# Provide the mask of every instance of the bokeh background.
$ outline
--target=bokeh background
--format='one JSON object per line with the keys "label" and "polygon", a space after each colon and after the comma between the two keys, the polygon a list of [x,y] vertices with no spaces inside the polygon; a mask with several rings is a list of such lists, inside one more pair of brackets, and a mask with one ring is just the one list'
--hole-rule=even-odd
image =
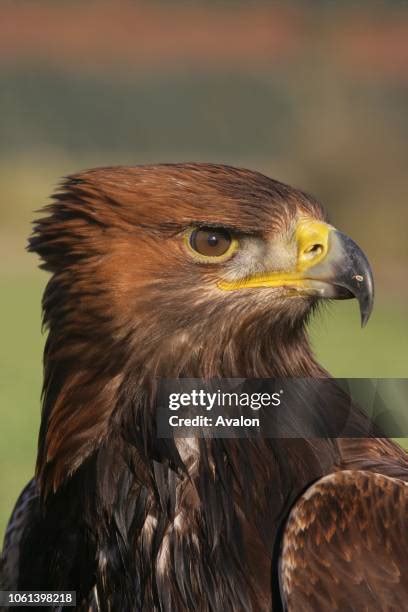
{"label": "bokeh background", "polygon": [[337,376],[362,377],[407,377],[408,229],[408,4],[400,1],[323,1],[295,2],[171,1],[2,0],[0,10],[0,415],[0,538],[17,493],[33,472],[40,411],[41,356],[44,339],[40,330],[40,298],[47,276],[36,269],[36,259],[24,251],[34,211],[44,205],[60,177],[86,167],[166,161],[212,161],[247,166],[312,192],[327,206],[332,222],[362,245],[373,265],[377,284],[377,304],[367,328],[361,332],[356,302],[335,303],[314,321],[312,333],[315,349],[322,362]]}

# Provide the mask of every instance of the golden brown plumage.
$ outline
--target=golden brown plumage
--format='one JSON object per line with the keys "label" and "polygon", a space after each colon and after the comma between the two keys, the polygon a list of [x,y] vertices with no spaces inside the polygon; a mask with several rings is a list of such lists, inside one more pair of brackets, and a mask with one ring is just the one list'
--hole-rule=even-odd
{"label": "golden brown plumage", "polygon": [[[314,532],[304,533],[301,545],[292,527],[306,509],[303,492],[322,476],[333,474],[324,512],[340,512],[330,501],[344,496],[345,508],[363,503],[355,484],[348,488],[336,477],[344,471],[357,483],[373,472],[408,481],[408,461],[405,453],[390,441],[373,438],[337,439],[158,439],[153,406],[157,379],[188,377],[316,378],[329,376],[314,359],[307,339],[307,320],[321,297],[357,297],[366,320],[372,305],[372,280],[367,261],[354,243],[325,224],[323,208],[310,196],[254,172],[217,165],[182,164],[157,166],[104,168],[81,173],[67,179],[36,226],[29,248],[38,253],[51,276],[43,299],[44,320],[49,332],[45,350],[44,399],[35,482],[25,498],[25,518],[14,531],[12,519],[3,559],[3,581],[11,588],[76,590],[81,609],[167,611],[279,610],[286,600],[292,611],[290,590],[296,582],[295,601],[306,597],[297,563],[309,562],[295,552],[297,545],[323,557],[327,551],[313,551]],[[195,253],[188,238],[193,228],[221,228],[236,246],[218,259]],[[325,589],[341,588],[343,574],[337,573],[336,546],[330,548],[331,571],[317,578]],[[374,509],[364,537],[385,545],[386,529],[379,530]],[[405,521],[405,485],[393,480],[391,488],[396,490],[398,521]],[[376,564],[370,556],[370,589],[376,591]],[[353,421],[360,437],[366,422],[357,410]],[[395,563],[407,563],[406,548],[399,549]],[[399,579],[393,582],[401,598],[408,588]],[[312,527],[324,530],[323,517],[318,516]],[[326,528],[337,529],[336,515]],[[336,533],[341,553],[341,533]]]}
{"label": "golden brown plumage", "polygon": [[406,606],[408,575],[406,544],[406,530],[408,514],[408,482],[360,469],[352,471],[344,470],[326,476],[310,487],[296,503],[286,523],[283,538],[280,568],[282,594],[286,610],[311,612],[318,610],[358,610],[363,612],[403,610]]}
{"label": "golden brown plumage", "polygon": [[[299,211],[323,219],[321,207],[305,195],[251,172],[214,166],[169,166],[89,170],[69,179],[49,209],[47,218],[37,222],[31,246],[44,260],[43,267],[53,273],[44,297],[45,323],[51,328],[46,347],[45,406],[38,469],[46,487],[56,488],[106,434],[116,395],[125,375],[125,367],[133,360],[138,376],[178,376],[183,368],[199,376],[250,376],[263,367],[257,355],[255,364],[240,363],[237,352],[226,353],[230,339],[244,343],[250,341],[226,328],[224,342],[219,338],[215,356],[206,346],[196,358],[190,347],[197,348],[197,338],[204,323],[208,334],[223,335],[227,317],[240,316],[242,328],[249,326],[249,320],[261,326],[261,318],[266,316],[272,321],[270,303],[249,312],[247,296],[228,295],[224,291],[214,296],[214,284],[220,271],[218,265],[199,266],[185,255],[180,233],[186,228],[197,223],[227,227],[243,234],[266,235],[283,232]],[[312,364],[297,364],[293,354],[287,364],[287,374],[306,373]],[[309,308],[309,302],[300,306],[301,312]],[[183,344],[180,339],[182,332],[188,334]],[[55,380],[61,369],[57,390]],[[54,394],[49,402],[47,397],[49,391]]]}

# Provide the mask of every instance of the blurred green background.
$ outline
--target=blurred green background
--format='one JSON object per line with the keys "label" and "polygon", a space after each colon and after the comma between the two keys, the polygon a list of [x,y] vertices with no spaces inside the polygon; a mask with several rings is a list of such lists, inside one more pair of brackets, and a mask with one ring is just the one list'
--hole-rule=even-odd
{"label": "blurred green background", "polygon": [[82,168],[108,164],[203,160],[247,166],[312,192],[327,206],[332,222],[355,239],[368,254],[376,276],[377,306],[366,330],[360,330],[357,304],[349,302],[336,303],[325,309],[312,324],[313,345],[322,362],[334,375],[353,377],[408,377],[407,343],[408,113],[408,10],[403,2],[181,2],[54,2],[2,1],[0,12],[0,309],[1,341],[0,352],[0,535],[20,489],[33,473],[40,406],[42,336],[40,330],[40,299],[47,275],[38,271],[36,259],[24,252],[34,210],[45,204],[60,177]]}

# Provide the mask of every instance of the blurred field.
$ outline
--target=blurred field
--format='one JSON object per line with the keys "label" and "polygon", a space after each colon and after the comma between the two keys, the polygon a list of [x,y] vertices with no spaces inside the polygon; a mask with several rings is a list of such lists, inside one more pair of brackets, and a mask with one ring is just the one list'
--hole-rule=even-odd
{"label": "blurred field", "polygon": [[286,3],[207,1],[169,3],[134,1],[86,3],[19,0],[3,3],[0,29],[0,329],[0,535],[20,489],[33,473],[40,407],[42,336],[40,330],[40,299],[47,275],[36,270],[37,261],[24,251],[35,209],[42,207],[62,176],[81,169],[102,165],[178,161],[214,161],[246,166],[310,191],[327,206],[332,223],[353,237],[365,250],[374,268],[378,303],[366,329],[361,330],[356,302],[335,303],[318,314],[312,325],[312,339],[317,355],[333,375],[348,377],[408,377],[408,287],[405,280],[408,263],[407,227],[408,161],[408,11],[403,3],[296,1]]}

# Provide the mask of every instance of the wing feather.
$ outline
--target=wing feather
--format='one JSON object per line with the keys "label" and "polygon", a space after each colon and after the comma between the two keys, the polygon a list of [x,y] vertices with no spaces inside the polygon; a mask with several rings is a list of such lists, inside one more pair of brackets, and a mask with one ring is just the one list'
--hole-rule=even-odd
{"label": "wing feather", "polygon": [[25,528],[32,516],[33,506],[39,503],[39,496],[35,479],[31,479],[24,488],[17,500],[7,526],[4,539],[3,550],[0,559],[0,585],[3,589],[12,590],[17,589],[18,581],[18,574],[21,539]]}
{"label": "wing feather", "polygon": [[401,480],[372,472],[348,470],[334,473],[319,480],[306,491],[293,507],[283,534],[279,573],[281,593],[286,611],[315,612],[331,610],[364,612],[406,610],[408,599],[408,484]]}

